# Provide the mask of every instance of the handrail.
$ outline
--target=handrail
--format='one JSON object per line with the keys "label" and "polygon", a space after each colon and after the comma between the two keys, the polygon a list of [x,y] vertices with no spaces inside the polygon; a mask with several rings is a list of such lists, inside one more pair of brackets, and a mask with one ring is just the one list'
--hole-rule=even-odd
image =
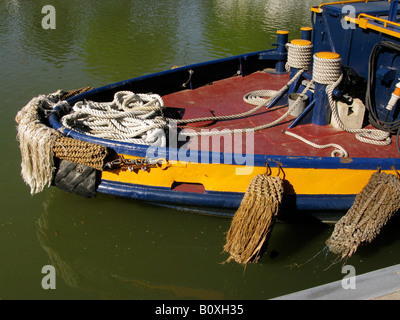
{"label": "handrail", "polygon": [[[400,38],[400,32],[395,31],[390,29],[388,29],[388,24],[400,28],[400,23],[398,23],[385,19],[373,16],[364,13],[360,13],[357,18],[353,18],[349,16],[345,16],[344,19],[349,22],[357,24],[360,28],[365,29],[371,29],[385,34],[399,38]],[[370,20],[374,20],[376,21],[383,22],[383,27],[376,24],[371,23]]]}
{"label": "handrail", "polygon": [[386,29],[387,25],[387,24],[391,24],[395,26],[400,27],[400,23],[398,23],[385,19],[373,16],[364,13],[360,13],[362,14],[359,14],[358,19],[361,19],[361,17],[366,17],[366,18],[375,20],[379,21],[384,22],[384,26]]}
{"label": "handrail", "polygon": [[[325,3],[318,5],[320,6],[315,7],[311,7],[311,11],[317,13],[322,13],[322,11],[323,11],[321,7],[327,5],[343,4],[352,3],[358,3],[362,2],[367,3],[370,1],[381,1],[379,0],[351,0],[347,1],[341,1]],[[390,3],[390,0],[389,1]]]}

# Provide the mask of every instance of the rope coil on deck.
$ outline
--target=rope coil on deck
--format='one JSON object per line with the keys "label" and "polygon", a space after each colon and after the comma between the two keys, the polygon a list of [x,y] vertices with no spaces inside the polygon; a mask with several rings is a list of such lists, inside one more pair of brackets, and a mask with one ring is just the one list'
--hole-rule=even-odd
{"label": "rope coil on deck", "polygon": [[88,135],[106,139],[156,146],[166,146],[166,138],[165,129],[168,125],[162,113],[164,107],[164,103],[161,97],[155,94],[138,94],[128,91],[120,91],[114,94],[114,100],[110,102],[80,101],[73,106],[72,112],[62,117],[60,122],[67,128]]}
{"label": "rope coil on deck", "polygon": [[341,129],[347,132],[355,134],[357,140],[366,143],[383,146],[388,145],[391,143],[390,133],[382,130],[376,129],[352,129],[345,126],[341,120],[338,113],[337,106],[333,98],[333,90],[338,86],[344,76],[341,74],[339,78],[335,82],[328,85],[326,89],[330,106],[332,113],[332,115],[338,124]]}
{"label": "rope coil on deck", "polygon": [[[304,70],[299,70],[293,78],[283,87],[279,91],[263,90],[254,91],[247,94],[243,97],[244,101],[250,104],[255,104],[256,107],[246,112],[240,114],[224,116],[215,117],[199,118],[195,121],[215,120],[224,119],[235,119],[241,117],[246,116],[258,110],[263,107],[266,107],[273,99],[277,97],[282,93],[296,80],[300,77]],[[306,88],[291,107],[280,117],[272,122],[255,127],[251,128],[235,129],[225,129],[217,131],[197,132],[181,132],[180,134],[184,136],[207,136],[218,135],[231,134],[244,133],[249,131],[254,132],[273,127],[279,123],[287,117],[296,107],[297,103],[299,103],[306,92],[309,88],[309,85]],[[262,98],[262,97],[270,96],[268,99]]]}

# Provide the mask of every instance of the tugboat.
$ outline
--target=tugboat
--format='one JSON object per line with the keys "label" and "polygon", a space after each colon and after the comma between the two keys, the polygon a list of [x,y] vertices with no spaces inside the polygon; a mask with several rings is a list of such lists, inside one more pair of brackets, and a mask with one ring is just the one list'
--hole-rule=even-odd
{"label": "tugboat", "polygon": [[[261,174],[281,178],[283,188],[281,217],[294,216],[302,211],[311,212],[319,220],[330,220],[329,216],[349,209],[375,171],[397,176],[400,165],[398,140],[400,129],[400,24],[398,20],[398,1],[363,1],[357,0],[327,3],[312,8],[311,26],[302,28],[301,38],[289,40],[290,31],[278,30],[275,48],[171,69],[92,89],[70,97],[61,94],[45,97],[37,103],[43,108],[43,125],[54,133],[50,166],[47,183],[88,197],[103,193],[191,211],[232,217],[240,205],[252,179]],[[35,181],[35,176],[24,180]],[[81,156],[75,154],[80,148]]]}

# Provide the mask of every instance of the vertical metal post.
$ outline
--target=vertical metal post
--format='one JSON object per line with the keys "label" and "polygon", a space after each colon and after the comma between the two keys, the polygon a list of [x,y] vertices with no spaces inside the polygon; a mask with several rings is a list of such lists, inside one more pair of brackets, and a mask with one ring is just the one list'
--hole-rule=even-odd
{"label": "vertical metal post", "polygon": [[[288,41],[289,31],[282,30],[278,30],[277,33],[277,49],[276,49],[278,54],[283,54],[287,52],[286,45]],[[286,71],[285,67],[286,61],[278,61],[275,65],[275,71],[278,73],[285,73]]]}
{"label": "vertical metal post", "polygon": [[396,22],[398,6],[398,1],[400,0],[392,0],[391,2],[389,14],[389,17],[388,17],[390,21]]}
{"label": "vertical metal post", "polygon": [[301,30],[301,39],[311,41],[312,36],[312,32],[313,28],[309,27],[302,27]]}
{"label": "vertical metal post", "polygon": [[[291,42],[292,45],[299,46],[304,46],[311,45],[311,43],[309,40],[299,39],[293,39]],[[289,89],[288,94],[289,95],[292,93],[296,92],[296,91],[300,84],[302,79],[302,77],[299,77],[298,79],[291,84]],[[292,66],[290,68],[290,79],[291,79],[297,74],[300,69]]]}
{"label": "vertical metal post", "polygon": [[[329,124],[331,119],[331,111],[328,96],[326,92],[327,84],[326,80],[320,75],[326,72],[334,72],[333,67],[337,67],[340,68],[340,55],[336,53],[332,52],[319,52],[314,55],[313,76],[314,81],[315,79],[315,88],[314,95],[315,105],[313,110],[312,121],[313,124],[321,126]],[[327,66],[322,65],[320,61],[317,66],[316,64],[316,58],[326,61]],[[338,65],[333,64],[328,60],[335,61]],[[324,69],[329,66],[328,70]]]}
{"label": "vertical metal post", "polygon": [[315,105],[313,110],[312,121],[313,124],[321,126],[326,125],[330,123],[331,112],[328,97],[326,93],[326,88],[327,86],[323,84],[315,83],[315,89],[314,93]]}

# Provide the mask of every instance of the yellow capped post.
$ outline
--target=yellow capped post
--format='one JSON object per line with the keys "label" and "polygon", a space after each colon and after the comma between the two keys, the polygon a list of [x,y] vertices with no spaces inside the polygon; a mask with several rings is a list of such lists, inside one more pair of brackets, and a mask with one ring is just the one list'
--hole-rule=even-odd
{"label": "yellow capped post", "polygon": [[277,30],[277,34],[286,34],[284,35],[289,34],[289,31],[285,30]]}
{"label": "yellow capped post", "polygon": [[303,39],[295,39],[290,42],[292,45],[299,46],[308,46],[312,44],[311,41]]}
{"label": "yellow capped post", "polygon": [[325,59],[336,59],[340,58],[340,55],[338,53],[332,52],[320,52],[316,53],[316,55],[318,58]]}

